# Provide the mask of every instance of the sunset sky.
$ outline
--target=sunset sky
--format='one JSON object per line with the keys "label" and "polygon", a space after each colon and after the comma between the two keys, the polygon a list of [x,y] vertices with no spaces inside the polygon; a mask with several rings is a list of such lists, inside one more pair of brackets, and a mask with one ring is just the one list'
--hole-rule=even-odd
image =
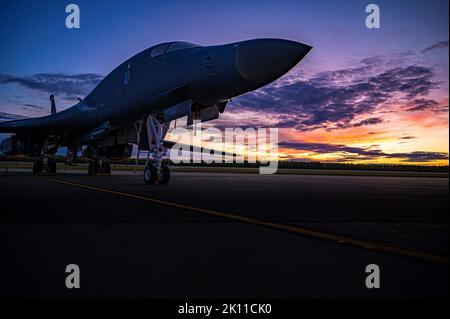
{"label": "sunset sky", "polygon": [[132,1],[119,2],[110,1],[73,1],[81,8],[81,28],[70,30],[65,27],[65,1],[14,1],[2,4],[0,15],[0,120],[47,115],[50,111],[48,95],[55,94],[58,110],[72,106],[78,97],[84,97],[103,77],[124,60],[144,49],[161,42],[184,40],[204,45],[220,44],[254,38],[268,37],[290,39],[314,46],[307,57],[287,75],[268,86],[234,99],[220,119],[211,123],[218,127],[279,127],[280,154],[283,159],[343,162],[438,164],[448,165],[449,139],[449,95],[448,0],[406,1],[373,1],[381,7],[381,29],[365,28],[365,6],[372,2],[355,0],[293,1]]}

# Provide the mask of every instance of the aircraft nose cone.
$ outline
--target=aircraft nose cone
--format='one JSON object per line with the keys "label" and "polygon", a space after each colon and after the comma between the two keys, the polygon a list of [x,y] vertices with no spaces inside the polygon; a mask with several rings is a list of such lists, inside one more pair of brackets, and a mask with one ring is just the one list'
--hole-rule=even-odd
{"label": "aircraft nose cone", "polygon": [[312,47],[304,44],[293,41],[276,39],[259,39],[240,42],[236,51],[235,62],[237,70],[243,79],[248,83],[257,86],[267,84],[275,80],[283,75],[296,65],[299,61],[303,59]]}

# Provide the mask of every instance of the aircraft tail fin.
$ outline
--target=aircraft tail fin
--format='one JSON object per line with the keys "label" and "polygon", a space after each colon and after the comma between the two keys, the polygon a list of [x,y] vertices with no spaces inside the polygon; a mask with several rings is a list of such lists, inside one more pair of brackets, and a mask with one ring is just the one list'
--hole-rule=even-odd
{"label": "aircraft tail fin", "polygon": [[55,101],[53,93],[51,96],[50,94],[51,108],[51,115],[57,114],[56,113],[56,108]]}

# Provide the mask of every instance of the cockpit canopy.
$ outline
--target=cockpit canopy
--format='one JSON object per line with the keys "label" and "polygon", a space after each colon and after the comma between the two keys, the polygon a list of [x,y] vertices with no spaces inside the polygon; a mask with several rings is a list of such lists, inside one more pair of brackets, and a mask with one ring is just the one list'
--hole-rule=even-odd
{"label": "cockpit canopy", "polygon": [[157,45],[150,49],[150,54],[152,58],[163,54],[166,53],[182,50],[188,49],[190,48],[201,47],[200,45],[188,42],[178,41],[176,42],[172,42],[164,43]]}

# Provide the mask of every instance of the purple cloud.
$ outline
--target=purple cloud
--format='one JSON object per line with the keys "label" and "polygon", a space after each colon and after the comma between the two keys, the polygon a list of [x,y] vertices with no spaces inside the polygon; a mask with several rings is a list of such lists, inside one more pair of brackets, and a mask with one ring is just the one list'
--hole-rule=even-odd
{"label": "purple cloud", "polygon": [[361,147],[354,147],[338,144],[316,143],[290,142],[282,142],[278,144],[280,147],[312,152],[321,154],[334,153],[345,153],[346,155],[343,161],[354,160],[366,160],[382,158],[399,159],[408,162],[427,162],[435,160],[449,160],[449,154],[442,152],[433,152],[417,151],[406,153],[386,153],[378,149],[372,149],[373,146],[365,148]]}
{"label": "purple cloud", "polygon": [[27,117],[15,114],[8,113],[4,112],[0,112],[0,121],[4,121],[15,120],[23,119],[27,118]]}
{"label": "purple cloud", "polygon": [[103,76],[98,74],[91,73],[79,74],[53,73],[40,73],[29,76],[21,77],[4,74],[0,74],[0,84],[17,84],[30,89],[61,96],[64,99],[70,101],[74,100],[78,97],[83,97],[87,94],[102,80]]}
{"label": "purple cloud", "polygon": [[308,131],[320,128],[331,130],[352,127],[375,125],[382,123],[382,118],[373,115],[383,104],[398,99],[421,101],[429,94],[431,90],[439,87],[439,83],[434,80],[435,74],[431,68],[417,65],[399,66],[382,71],[379,70],[385,59],[381,56],[362,60],[358,67],[319,73],[307,78],[280,84],[276,83],[257,91],[249,93],[237,99],[235,104],[242,108],[257,111],[262,111],[279,118],[278,127],[293,127],[301,131]]}
{"label": "purple cloud", "polygon": [[412,106],[406,110],[409,111],[413,111],[411,112],[422,111],[430,110],[436,113],[443,113],[448,112],[448,104],[447,106],[443,106],[439,104],[439,103],[432,99],[428,99],[420,98],[422,99],[417,99],[413,100],[411,104]]}
{"label": "purple cloud", "polygon": [[426,53],[430,51],[436,50],[437,49],[441,49],[448,48],[449,44],[449,41],[447,40],[445,41],[443,41],[436,43],[429,47],[422,50],[422,53]]}

